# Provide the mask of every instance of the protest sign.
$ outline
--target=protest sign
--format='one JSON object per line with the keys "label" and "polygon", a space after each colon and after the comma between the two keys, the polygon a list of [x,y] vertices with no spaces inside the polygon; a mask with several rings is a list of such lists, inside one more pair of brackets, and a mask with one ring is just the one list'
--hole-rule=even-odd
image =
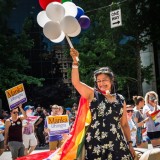
{"label": "protest sign", "polygon": [[15,108],[20,104],[22,104],[26,102],[27,100],[23,84],[20,84],[12,88],[5,91],[5,92],[8,102],[10,110],[14,109]]}
{"label": "protest sign", "polygon": [[47,125],[50,130],[50,134],[55,135],[67,133],[69,133],[69,120],[68,115],[59,115],[57,116],[48,116],[47,119]]}

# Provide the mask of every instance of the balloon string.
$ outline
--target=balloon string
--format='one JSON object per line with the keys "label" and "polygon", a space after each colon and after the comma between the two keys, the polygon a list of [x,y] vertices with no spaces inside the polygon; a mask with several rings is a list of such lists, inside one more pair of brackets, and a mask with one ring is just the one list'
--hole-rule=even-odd
{"label": "balloon string", "polygon": [[74,48],[72,43],[70,39],[67,34],[65,35],[68,42],[70,46],[70,48]]}
{"label": "balloon string", "polygon": [[[74,48],[72,43],[70,39],[66,33],[65,35],[67,40],[70,46],[70,48]],[[76,57],[76,60],[79,61],[79,59],[80,58]]]}

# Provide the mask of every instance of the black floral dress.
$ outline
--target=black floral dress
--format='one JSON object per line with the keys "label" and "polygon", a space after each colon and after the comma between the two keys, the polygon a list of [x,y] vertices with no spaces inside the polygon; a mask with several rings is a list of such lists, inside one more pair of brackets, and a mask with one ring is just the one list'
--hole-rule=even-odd
{"label": "black floral dress", "polygon": [[120,118],[122,117],[123,109],[123,105],[124,99],[122,95],[116,94],[116,102],[111,103],[107,101],[107,100],[104,95],[95,90],[95,93],[94,98],[90,105],[91,114],[92,118],[92,121],[86,132],[85,147],[86,152],[85,159],[88,160],[131,160],[133,159],[126,143],[123,136],[120,125]]}

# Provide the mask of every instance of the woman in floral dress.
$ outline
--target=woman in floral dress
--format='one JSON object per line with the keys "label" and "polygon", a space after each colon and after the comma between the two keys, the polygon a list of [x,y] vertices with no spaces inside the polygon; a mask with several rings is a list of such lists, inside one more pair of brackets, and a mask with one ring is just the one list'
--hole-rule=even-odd
{"label": "woman in floral dress", "polygon": [[77,58],[79,54],[75,49],[71,48],[70,53],[72,57],[73,61],[72,70],[72,83],[81,96],[89,100],[90,104],[90,108],[92,119],[91,123],[86,132],[85,147],[86,154],[85,157],[86,160],[132,160],[135,156],[135,152],[132,146],[130,134],[130,130],[128,124],[126,110],[126,106],[125,101],[122,95],[115,93],[115,80],[113,72],[107,67],[100,68],[100,69],[94,72],[95,88],[93,88],[81,82],[79,78],[78,63]]}

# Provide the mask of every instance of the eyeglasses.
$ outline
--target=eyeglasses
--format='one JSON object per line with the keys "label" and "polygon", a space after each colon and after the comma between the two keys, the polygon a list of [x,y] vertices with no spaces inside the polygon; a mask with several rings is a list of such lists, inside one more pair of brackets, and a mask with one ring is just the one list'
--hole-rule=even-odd
{"label": "eyeglasses", "polygon": [[98,80],[95,82],[100,83],[102,82],[103,83],[111,81],[109,79],[105,79],[103,80]]}
{"label": "eyeglasses", "polygon": [[54,109],[60,109],[58,108],[51,108]]}
{"label": "eyeglasses", "polygon": [[132,114],[133,112],[133,110],[127,110],[127,113],[131,112]]}
{"label": "eyeglasses", "polygon": [[20,112],[11,112],[14,114],[18,114]]}

